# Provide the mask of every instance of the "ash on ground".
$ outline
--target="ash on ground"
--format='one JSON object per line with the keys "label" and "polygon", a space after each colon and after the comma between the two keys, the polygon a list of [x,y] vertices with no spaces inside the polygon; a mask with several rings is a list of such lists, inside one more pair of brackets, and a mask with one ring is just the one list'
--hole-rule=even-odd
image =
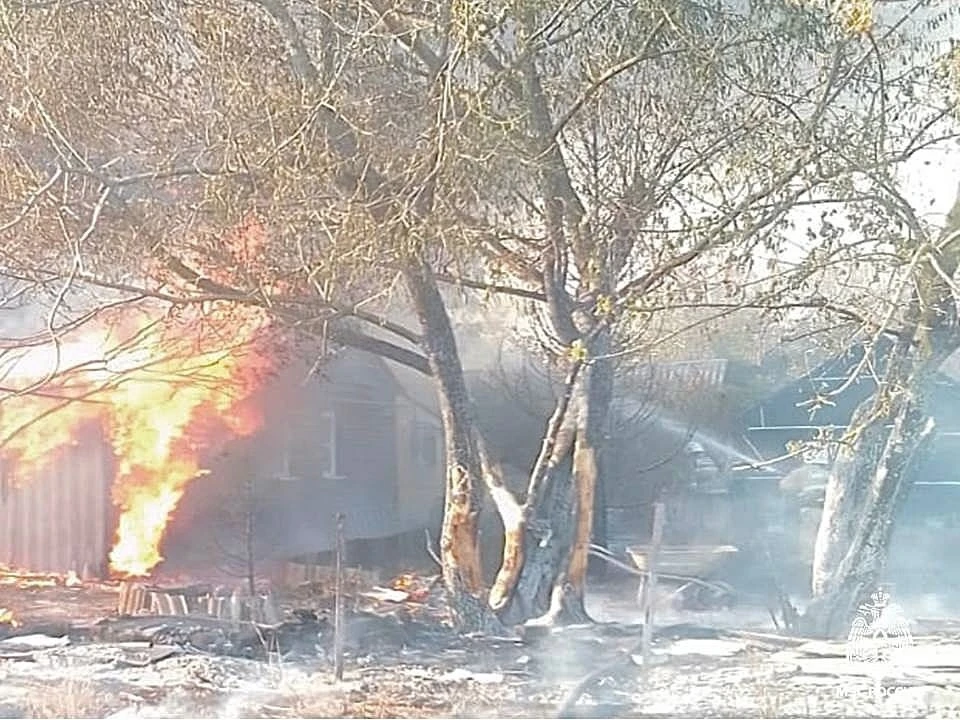
{"label": "ash on ground", "polygon": [[[285,635],[275,628],[237,627],[199,618],[110,617],[109,600],[117,593],[108,586],[2,588],[0,603],[16,621],[0,629],[0,717],[503,717],[956,717],[960,709],[960,625],[945,618],[916,618],[911,644],[897,662],[882,671],[846,659],[844,643],[819,642],[777,635],[762,605],[704,614],[660,610],[649,664],[639,654],[639,613],[623,587],[596,588],[589,603],[600,624],[497,637],[457,635],[443,625],[434,598],[387,589],[350,600],[348,612],[345,679],[334,683],[331,660],[331,628],[321,600],[303,608],[310,591],[303,587],[284,610]],[[62,607],[77,607],[79,620],[66,624]]]}

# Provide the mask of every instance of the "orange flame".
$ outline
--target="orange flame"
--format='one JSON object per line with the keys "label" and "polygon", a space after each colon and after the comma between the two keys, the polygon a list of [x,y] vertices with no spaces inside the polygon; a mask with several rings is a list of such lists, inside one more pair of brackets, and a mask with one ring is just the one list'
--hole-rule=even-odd
{"label": "orange flame", "polygon": [[116,459],[112,495],[120,513],[109,565],[115,572],[130,576],[146,576],[161,562],[160,547],[168,521],[192,480],[206,473],[200,459],[202,451],[231,436],[246,436],[256,431],[262,422],[252,397],[272,363],[256,346],[269,324],[264,312],[253,307],[223,307],[181,310],[174,318],[161,315],[159,308],[133,314],[129,306],[122,315],[51,344],[26,349],[0,369],[3,385],[22,391],[6,397],[0,407],[0,447],[13,458],[18,481],[45,467],[58,448],[76,443],[82,428],[96,423],[111,444]]}

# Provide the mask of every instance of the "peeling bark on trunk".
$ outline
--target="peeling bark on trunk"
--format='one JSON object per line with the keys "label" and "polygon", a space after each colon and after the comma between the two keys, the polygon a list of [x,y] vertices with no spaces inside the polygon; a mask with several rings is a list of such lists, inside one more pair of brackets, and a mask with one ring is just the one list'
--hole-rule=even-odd
{"label": "peeling bark on trunk", "polygon": [[[571,521],[572,499],[572,476],[569,466],[569,456],[575,436],[575,406],[568,405],[557,427],[556,442],[541,474],[534,476],[540,479],[535,503],[524,502],[522,519],[522,533],[517,535],[522,560],[513,576],[498,577],[497,596],[491,595],[491,605],[505,625],[514,625],[543,614],[549,606],[551,589],[566,558],[574,534]],[[532,499],[528,488],[528,501]]]}
{"label": "peeling bark on trunk", "polygon": [[585,608],[585,592],[588,549],[592,533],[594,498],[597,476],[597,454],[586,433],[578,429],[574,445],[572,467],[572,501],[570,509],[573,516],[570,521],[573,531],[564,567],[559,572],[555,572],[549,607],[541,618],[542,622],[555,625],[571,623],[583,623],[592,621]]}
{"label": "peeling bark on trunk", "polygon": [[505,541],[501,568],[491,589],[489,601],[491,608],[502,618],[516,623],[530,616],[530,608],[536,605],[532,602],[516,602],[515,592],[527,559],[528,540],[532,540],[536,544],[539,540],[532,537],[539,524],[531,521],[544,506],[546,497],[558,468],[572,445],[574,431],[572,404],[582,366],[577,362],[568,374],[566,389],[559,399],[545,431],[542,447],[529,479],[525,501],[521,507],[501,507],[502,502],[497,502],[502,493],[492,495],[505,527]]}
{"label": "peeling bark on trunk", "polygon": [[505,625],[515,625],[544,613],[550,605],[550,591],[567,555],[573,536],[573,528],[571,522],[573,478],[569,466],[569,451],[574,435],[572,428],[563,434],[563,442],[546,473],[542,498],[529,517],[523,516],[522,531],[514,536],[519,543],[521,561],[514,576],[498,578],[497,597],[491,596],[491,606]]}
{"label": "peeling bark on trunk", "polygon": [[493,467],[482,436],[478,434],[477,439],[484,477],[488,491],[504,526],[504,543],[499,571],[488,596],[488,605],[495,611],[499,610],[515,585],[525,559],[523,538],[526,525],[523,507],[505,484],[501,467]]}
{"label": "peeling bark on trunk", "polygon": [[[606,418],[612,394],[612,373],[608,361],[600,360],[585,365],[568,379],[568,392],[559,402],[545,437],[543,455],[531,475],[523,517],[509,536],[513,541],[509,567],[506,562],[491,597],[491,605],[506,624],[513,624],[535,618],[537,622],[550,624],[590,622],[584,603],[590,542],[592,538],[596,489],[600,470],[600,457]],[[604,330],[594,339],[591,349],[596,356],[604,354],[608,345],[608,331]]]}
{"label": "peeling bark on trunk", "polygon": [[502,496],[502,489],[491,490],[491,494],[504,527],[504,542],[500,567],[489,594],[489,606],[496,612],[502,611],[508,601],[519,577],[525,561],[524,537],[526,525],[521,507],[510,494],[508,500]]}
{"label": "peeling bark on trunk", "polygon": [[576,515],[574,540],[570,550],[566,579],[578,596],[581,608],[586,577],[588,550],[592,535],[595,491],[598,477],[598,453],[585,427],[579,429],[575,443],[573,462],[573,471],[576,503],[574,507]]}
{"label": "peeling bark on trunk", "polygon": [[445,440],[447,473],[445,493],[445,508],[440,546],[443,576],[458,627],[462,629],[480,629],[488,625],[489,613],[479,597],[483,587],[483,576],[477,529],[481,501],[482,469],[476,444],[472,412],[453,330],[442,298],[431,270],[427,264],[418,260],[411,260],[404,269],[404,277],[424,334],[423,344],[437,387]]}
{"label": "peeling bark on trunk", "polygon": [[813,579],[814,600],[801,621],[801,632],[827,637],[847,635],[857,609],[875,591],[884,568],[895,515],[908,489],[910,472],[927,447],[932,436],[933,422],[923,411],[919,398],[906,397],[900,403],[892,428],[884,427],[889,420],[888,414],[874,420],[839,459],[830,480],[816,546]]}
{"label": "peeling bark on trunk", "polygon": [[[559,564],[551,573],[553,578],[548,607],[538,621],[552,625],[591,622],[584,603],[584,593],[588,547],[592,529],[594,493],[597,475],[597,461],[595,449],[587,432],[589,403],[587,399],[591,372],[591,368],[586,368],[578,385],[576,403],[576,432],[574,438],[569,492],[570,500],[569,511],[571,516],[565,520],[571,531],[563,534],[563,541],[568,543],[567,548],[557,547],[563,554],[555,559]],[[563,518],[554,518],[553,526],[563,523]]]}
{"label": "peeling bark on trunk", "polygon": [[[525,562],[507,610],[501,617],[514,622],[519,622],[543,617],[549,610],[553,602],[554,589],[559,586],[562,590],[566,580],[561,577],[575,534],[575,529],[572,519],[574,508],[574,483],[569,458],[565,458],[563,465],[554,471],[541,510],[531,522],[525,537],[528,549]],[[560,620],[550,617],[551,622]]]}
{"label": "peeling bark on trunk", "polygon": [[[551,605],[546,615],[555,623],[590,621],[585,605],[585,596],[590,544],[593,536],[596,491],[600,478],[602,452],[607,415],[612,395],[613,378],[609,360],[602,359],[591,363],[584,371],[578,397],[577,432],[573,450],[574,534],[567,558],[566,567],[558,576],[551,595]],[[604,330],[594,342],[592,349],[594,356],[606,355],[608,347],[608,333]]]}

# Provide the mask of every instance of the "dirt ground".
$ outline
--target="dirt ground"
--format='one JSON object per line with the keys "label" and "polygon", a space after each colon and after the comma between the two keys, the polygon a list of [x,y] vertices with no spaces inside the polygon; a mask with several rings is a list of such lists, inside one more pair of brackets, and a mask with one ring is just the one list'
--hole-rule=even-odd
{"label": "dirt ground", "polygon": [[[223,656],[189,645],[143,641],[107,642],[90,640],[89,629],[115,611],[117,585],[89,583],[74,587],[39,582],[0,583],[0,607],[9,609],[20,624],[0,646],[0,717],[158,718],[163,717],[554,717],[575,686],[583,687],[566,717],[960,717],[960,624],[942,618],[917,624],[909,656],[880,675],[845,659],[843,645],[776,637],[762,607],[745,607],[717,614],[660,612],[652,662],[646,668],[636,651],[640,632],[629,586],[596,589],[589,604],[602,624],[505,638],[457,636],[400,603],[351,604],[344,681],[333,682],[326,625],[310,639],[311,652],[268,653],[256,658]],[[303,590],[289,601],[301,605],[310,594]]]}

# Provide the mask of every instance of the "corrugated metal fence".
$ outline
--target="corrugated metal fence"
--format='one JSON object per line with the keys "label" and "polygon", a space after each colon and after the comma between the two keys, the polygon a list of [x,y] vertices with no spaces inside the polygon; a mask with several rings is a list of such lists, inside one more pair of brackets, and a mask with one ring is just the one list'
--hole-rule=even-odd
{"label": "corrugated metal fence", "polygon": [[112,457],[101,442],[91,439],[70,448],[64,448],[43,470],[13,481],[10,472],[3,472],[0,482],[0,563],[13,568],[44,572],[102,575],[106,572],[107,558],[112,538],[114,519],[110,496]]}

